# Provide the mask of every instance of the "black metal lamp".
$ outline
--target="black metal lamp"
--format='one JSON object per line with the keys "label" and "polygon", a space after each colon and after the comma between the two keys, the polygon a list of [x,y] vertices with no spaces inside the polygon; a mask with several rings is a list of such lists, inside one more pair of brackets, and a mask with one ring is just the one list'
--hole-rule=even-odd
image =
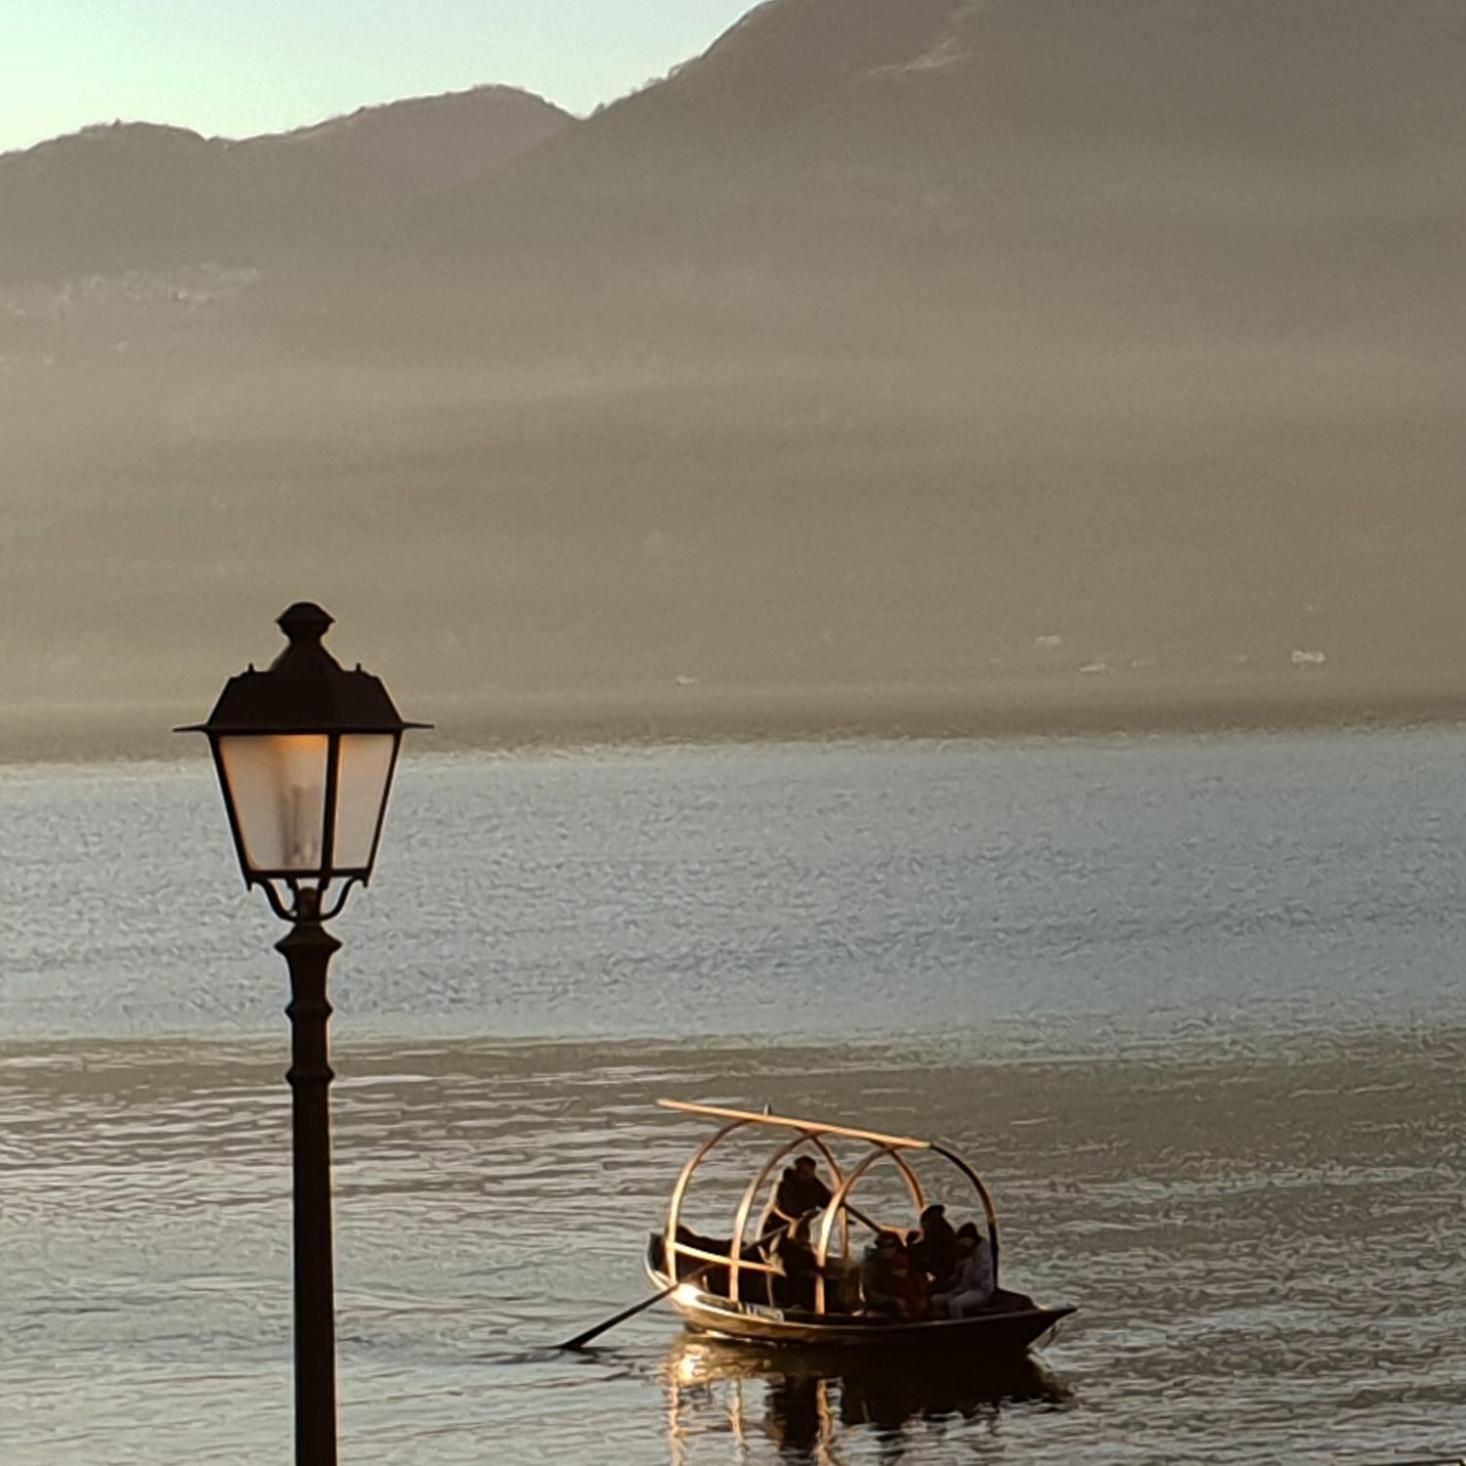
{"label": "black metal lamp", "polygon": [[296,1457],[298,1466],[335,1466],[337,1458],[334,1299],[328,1092],[333,1075],[328,1059],[326,975],[330,959],[340,944],[321,924],[339,914],[353,885],[370,881],[403,732],[427,724],[404,723],[381,681],[359,668],[346,672],[320,643],[333,619],[315,603],[296,603],[277,620],[290,643],[266,672],[251,669],[230,679],[206,723],[179,730],[208,734],[245,883],[263,886],[273,911],[292,926],[276,947],[286,958],[291,980],[292,1064],[287,1076],[292,1088],[293,1196],[296,1368]]}
{"label": "black metal lamp", "polygon": [[[369,882],[403,731],[424,725],[404,722],[380,680],[360,668],[346,672],[320,643],[333,619],[314,603],[296,603],[277,620],[290,643],[266,672],[251,669],[229,680],[207,722],[181,731],[202,731],[210,740],[239,859],[247,885],[262,885],[278,916],[300,920],[302,893],[314,891],[315,919],[329,920],[340,912],[352,884]],[[324,910],[332,883],[339,883],[334,905]]]}

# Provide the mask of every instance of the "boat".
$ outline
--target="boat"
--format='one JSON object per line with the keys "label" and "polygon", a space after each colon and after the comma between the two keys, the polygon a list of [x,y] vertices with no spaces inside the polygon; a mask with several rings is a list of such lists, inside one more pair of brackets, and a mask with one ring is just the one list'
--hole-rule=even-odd
{"label": "boat", "polygon": [[[973,1193],[986,1225],[996,1285],[1001,1254],[997,1216],[989,1191],[977,1172],[956,1150],[943,1143],[819,1121],[663,1098],[663,1109],[719,1122],[686,1161],[672,1189],[665,1228],[649,1237],[644,1264],[651,1281],[692,1330],[723,1341],[837,1351],[939,1351],[946,1359],[1012,1360],[1046,1337],[1074,1307],[1042,1307],[1026,1296],[996,1287],[992,1300],[979,1311],[960,1318],[903,1319],[865,1310],[858,1295],[859,1261],[851,1259],[852,1221],[871,1229],[908,1230],[928,1204],[919,1164],[930,1156],[946,1164]],[[809,1237],[814,1259],[812,1298],[790,1305],[784,1269],[767,1244],[783,1227],[773,1205],[780,1165],[808,1153],[824,1163],[831,1177],[830,1197]],[[734,1203],[729,1237],[717,1238],[694,1232],[684,1224],[684,1206],[709,1161],[731,1137],[758,1133],[753,1126],[772,1133],[760,1138],[772,1142]],[[875,1221],[854,1202],[854,1194],[884,1162],[896,1170],[913,1211],[910,1219],[899,1222]]]}

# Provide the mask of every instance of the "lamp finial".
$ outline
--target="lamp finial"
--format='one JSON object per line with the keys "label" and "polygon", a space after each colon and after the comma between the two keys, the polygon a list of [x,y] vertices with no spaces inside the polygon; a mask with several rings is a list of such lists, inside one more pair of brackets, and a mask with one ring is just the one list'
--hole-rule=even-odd
{"label": "lamp finial", "polygon": [[292,644],[320,642],[333,623],[334,618],[316,603],[301,601],[291,605],[277,619],[277,623]]}

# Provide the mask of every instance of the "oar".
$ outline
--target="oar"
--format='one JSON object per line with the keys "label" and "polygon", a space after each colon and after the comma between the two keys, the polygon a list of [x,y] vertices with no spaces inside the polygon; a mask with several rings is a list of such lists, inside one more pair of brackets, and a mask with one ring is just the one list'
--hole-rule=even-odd
{"label": "oar", "polygon": [[[732,1259],[708,1262],[654,1294],[556,1347],[562,1350],[574,1351],[582,1348],[593,1339],[630,1318],[644,1311],[672,1294],[680,1286],[694,1281],[716,1267],[728,1265]],[[785,1221],[780,1226],[761,1236],[754,1245],[761,1248],[793,1224]]]}
{"label": "oar", "polygon": [[559,1350],[578,1351],[591,1341],[612,1328],[644,1311],[667,1297],[683,1284],[692,1282],[718,1264],[709,1263],[632,1306],[607,1319],[588,1330],[556,1346]]}

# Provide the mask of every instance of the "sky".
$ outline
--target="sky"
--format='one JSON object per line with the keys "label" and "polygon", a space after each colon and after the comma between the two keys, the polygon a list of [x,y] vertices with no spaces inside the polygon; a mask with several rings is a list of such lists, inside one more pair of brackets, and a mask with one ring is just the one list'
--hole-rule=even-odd
{"label": "sky", "polygon": [[241,136],[288,129],[372,104],[496,82],[519,86],[580,114],[624,94],[702,50],[752,6],[751,0],[309,0],[38,0],[7,7],[0,47],[0,151],[13,150],[97,122],[142,120],[184,126],[208,135]]}

